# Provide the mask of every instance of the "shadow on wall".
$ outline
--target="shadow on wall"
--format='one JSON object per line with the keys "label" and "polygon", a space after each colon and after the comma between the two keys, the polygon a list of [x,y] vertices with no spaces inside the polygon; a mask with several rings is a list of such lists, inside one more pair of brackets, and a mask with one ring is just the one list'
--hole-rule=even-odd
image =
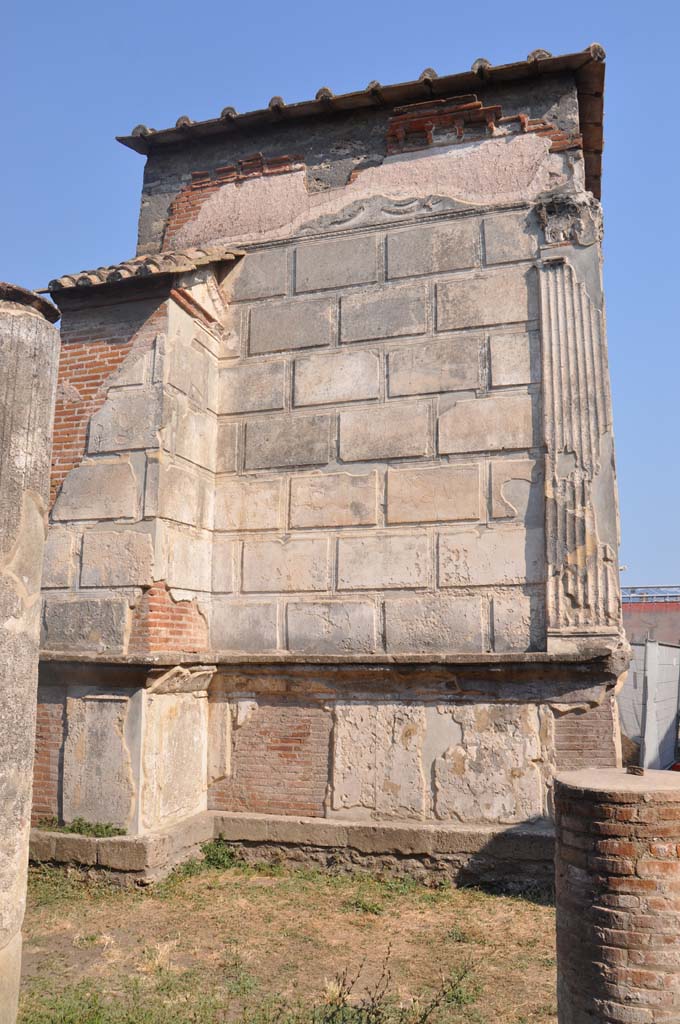
{"label": "shadow on wall", "polygon": [[266,864],[314,868],[336,873],[369,873],[378,877],[410,877],[428,886],[451,885],[479,888],[483,891],[518,896],[546,905],[552,904],[554,889],[554,831],[550,820],[521,823],[493,833],[477,826],[435,829],[413,829],[413,823],[392,822],[381,829],[381,823],[357,823],[348,827],[349,834],[344,846],[315,844],[313,836],[305,843],[284,841],[285,829],[281,829],[281,839],[246,841],[233,839],[233,819],[224,822],[228,836],[224,838],[218,817],[215,823],[216,835],[228,843],[235,857],[251,865]]}

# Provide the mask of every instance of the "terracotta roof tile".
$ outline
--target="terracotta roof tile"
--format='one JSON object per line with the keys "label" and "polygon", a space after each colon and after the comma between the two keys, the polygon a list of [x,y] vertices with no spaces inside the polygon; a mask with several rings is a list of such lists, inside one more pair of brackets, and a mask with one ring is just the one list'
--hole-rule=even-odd
{"label": "terracotta roof tile", "polygon": [[177,251],[170,251],[135,257],[116,265],[102,267],[56,278],[49,283],[49,292],[57,292],[69,289],[84,288],[121,282],[132,279],[140,279],[155,275],[183,273],[211,263],[230,262],[244,254],[240,251],[226,248],[221,245]]}

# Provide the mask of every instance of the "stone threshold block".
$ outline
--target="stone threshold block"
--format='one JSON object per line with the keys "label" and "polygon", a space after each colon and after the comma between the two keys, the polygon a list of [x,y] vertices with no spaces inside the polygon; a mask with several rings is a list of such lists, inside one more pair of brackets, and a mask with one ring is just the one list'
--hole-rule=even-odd
{"label": "stone threshold block", "polygon": [[238,857],[248,862],[286,863],[293,867],[314,866],[343,872],[384,871],[396,876],[408,875],[433,884],[444,879],[453,883],[494,882],[525,885],[531,883],[549,886],[552,875],[554,837],[552,826],[547,821],[511,826],[458,825],[401,821],[359,821],[215,811],[206,811],[144,836],[94,838],[33,828],[31,833],[30,860],[100,869],[122,884],[148,884],[162,879],[178,864],[200,853],[201,844],[219,838],[230,844]]}

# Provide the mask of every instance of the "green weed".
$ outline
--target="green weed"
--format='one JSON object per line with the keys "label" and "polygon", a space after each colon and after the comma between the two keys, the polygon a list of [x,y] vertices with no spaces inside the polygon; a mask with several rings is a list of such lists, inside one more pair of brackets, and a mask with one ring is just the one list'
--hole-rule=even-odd
{"label": "green weed", "polygon": [[59,824],[57,817],[44,817],[37,822],[36,827],[44,830],[83,835],[98,838],[107,838],[126,835],[126,830],[105,822],[88,822],[84,819],[79,817],[67,824]]}
{"label": "green weed", "polygon": [[370,899],[358,893],[357,895],[347,900],[342,903],[342,909],[348,912],[355,912],[378,916],[384,912],[384,905],[376,901]]}

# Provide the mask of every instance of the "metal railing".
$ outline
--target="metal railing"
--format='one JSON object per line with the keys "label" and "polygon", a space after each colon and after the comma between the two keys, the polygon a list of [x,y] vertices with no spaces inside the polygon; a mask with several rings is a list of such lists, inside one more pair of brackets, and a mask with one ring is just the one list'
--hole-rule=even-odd
{"label": "metal railing", "polygon": [[647,586],[625,587],[621,587],[622,603],[643,603],[647,602],[664,603],[676,602],[680,604],[680,585],[674,586]]}

